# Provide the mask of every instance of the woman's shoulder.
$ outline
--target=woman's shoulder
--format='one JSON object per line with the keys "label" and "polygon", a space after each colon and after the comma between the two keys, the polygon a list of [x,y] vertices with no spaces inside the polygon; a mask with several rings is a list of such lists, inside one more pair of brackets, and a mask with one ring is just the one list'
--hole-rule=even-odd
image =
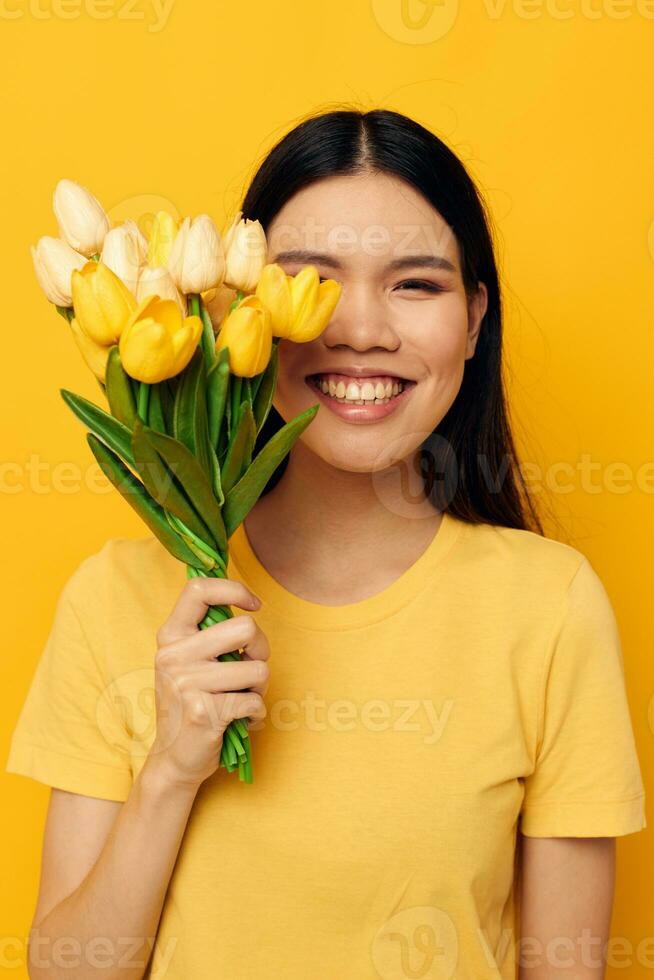
{"label": "woman's shoulder", "polygon": [[496,577],[499,581],[518,587],[521,593],[548,594],[565,593],[575,578],[598,576],[593,564],[584,550],[570,543],[527,529],[482,522],[474,524],[468,523],[463,544],[464,557],[475,563],[481,575]]}
{"label": "woman's shoulder", "polygon": [[74,603],[89,604],[96,600],[101,601],[106,605],[113,600],[129,599],[135,593],[160,594],[170,589],[179,589],[185,580],[185,566],[169,553],[154,535],[148,535],[136,538],[120,537],[110,537],[98,548],[88,553],[80,559],[65,585],[65,591]]}

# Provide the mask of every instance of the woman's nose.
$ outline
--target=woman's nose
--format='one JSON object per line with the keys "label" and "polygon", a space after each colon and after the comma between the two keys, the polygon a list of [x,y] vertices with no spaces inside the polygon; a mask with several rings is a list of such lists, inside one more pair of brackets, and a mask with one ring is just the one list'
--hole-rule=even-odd
{"label": "woman's nose", "polygon": [[340,298],[330,321],[321,336],[326,345],[332,347],[340,344],[363,350],[370,347],[379,346],[389,349],[395,349],[400,341],[391,320],[391,316],[382,296],[370,284],[360,283],[344,285]]}

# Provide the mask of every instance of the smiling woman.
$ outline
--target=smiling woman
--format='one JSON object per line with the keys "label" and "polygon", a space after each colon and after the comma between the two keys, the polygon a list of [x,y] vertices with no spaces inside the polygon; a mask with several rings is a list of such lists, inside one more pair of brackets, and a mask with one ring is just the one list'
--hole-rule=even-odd
{"label": "smiling woman", "polygon": [[[141,935],[147,952],[157,931],[151,963],[123,975],[181,980],[204,977],[367,980],[413,976],[483,980],[568,976],[603,977],[603,962],[586,963],[581,935],[606,942],[612,900],[613,838],[646,827],[643,786],[627,702],[620,638],[610,599],[589,559],[574,547],[546,537],[521,477],[510,428],[502,377],[502,318],[498,277],[484,204],[463,165],[443,142],[415,121],[393,112],[341,110],[308,118],[284,137],[262,161],[243,202],[243,215],[263,223],[272,261],[292,275],[308,262],[343,288],[328,325],[316,339],[299,345],[281,339],[275,404],[258,438],[263,445],[283,423],[319,402],[317,414],[230,541],[229,580],[183,587],[183,572],[155,539],[113,539],[83,563],[67,585],[43,659],[14,736],[8,767],[54,786],[36,925],[52,942],[62,935]],[[176,761],[210,754],[199,716],[178,731],[168,670],[186,663],[185,684],[206,676],[206,691],[248,689],[267,696],[252,727],[257,779],[246,787],[214,768],[194,780]],[[211,674],[225,665],[198,663],[231,648],[238,638],[246,652],[241,683]],[[251,612],[197,633],[209,602],[231,602]],[[144,677],[149,678],[156,636],[156,725],[141,725]],[[549,961],[550,939],[570,941],[571,955]],[[519,960],[521,941],[529,941],[529,969]]]}
{"label": "smiling woman", "polygon": [[[296,385],[308,373],[329,372],[356,375],[356,368],[409,378],[417,385],[404,415],[393,414],[394,427],[410,425],[419,445],[417,460],[433,505],[470,521],[488,521],[542,532],[541,522],[521,477],[508,419],[501,367],[502,323],[498,276],[484,203],[461,162],[440,140],[417,123],[395,113],[381,110],[364,114],[342,112],[315,117],[301,123],[276,146],[261,165],[243,202],[244,215],[258,216],[269,238],[272,258],[292,274],[309,261],[324,275],[341,281],[344,290],[327,338],[318,346],[329,353],[318,362],[314,350],[291,351],[289,344],[282,344],[280,394],[268,421],[268,435],[279,428],[294,406],[309,404]],[[389,433],[390,420],[383,432],[363,432],[365,466]],[[338,412],[331,398],[328,408],[352,422],[385,417],[365,409]],[[319,417],[304,444],[317,442],[329,421]],[[272,477],[269,489],[282,479],[289,458]],[[339,443],[352,459],[350,440]],[[338,344],[343,329],[348,333],[345,344]]]}

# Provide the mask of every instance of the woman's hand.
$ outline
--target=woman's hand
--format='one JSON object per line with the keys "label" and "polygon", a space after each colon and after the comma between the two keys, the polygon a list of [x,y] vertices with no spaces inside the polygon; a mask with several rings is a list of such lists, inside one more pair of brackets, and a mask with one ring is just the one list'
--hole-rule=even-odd
{"label": "woman's hand", "polygon": [[[234,718],[262,719],[267,714],[263,698],[268,685],[270,648],[265,635],[250,615],[238,615],[204,629],[198,628],[210,605],[235,605],[241,608],[254,610],[260,607],[260,600],[241,583],[228,579],[196,577],[187,582],[169,617],[156,633],[157,651],[155,658],[155,694],[157,729],[147,762],[176,784],[198,786],[218,769],[224,731]],[[220,655],[239,649],[244,650],[244,660],[220,662],[215,659]]]}

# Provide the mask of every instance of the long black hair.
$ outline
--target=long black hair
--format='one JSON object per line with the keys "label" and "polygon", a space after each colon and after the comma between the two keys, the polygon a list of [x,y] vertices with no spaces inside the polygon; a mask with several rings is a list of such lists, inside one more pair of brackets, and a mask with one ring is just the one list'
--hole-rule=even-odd
{"label": "long black hair", "polygon": [[[471,523],[485,522],[544,533],[538,513],[519,469],[508,414],[502,368],[502,310],[498,276],[486,205],[462,162],[440,138],[409,117],[391,110],[338,109],[308,116],[276,143],[259,165],[242,202],[243,218],[258,219],[265,230],[291,196],[322,177],[377,172],[395,175],[414,187],[439,213],[457,238],[462,264],[462,277],[467,294],[471,295],[482,281],[488,290],[488,304],[473,357],[466,360],[460,390],[444,418],[421,446],[419,458],[426,491],[435,506]],[[273,406],[257,440],[263,445],[285,422]],[[278,482],[287,464],[287,457],[267,484],[265,494]]]}

